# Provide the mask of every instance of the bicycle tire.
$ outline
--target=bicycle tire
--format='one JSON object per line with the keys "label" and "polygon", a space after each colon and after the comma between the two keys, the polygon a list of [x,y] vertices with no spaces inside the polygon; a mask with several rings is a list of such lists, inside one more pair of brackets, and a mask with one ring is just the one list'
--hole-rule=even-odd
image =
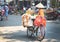
{"label": "bicycle tire", "polygon": [[27,29],[27,38],[28,36],[28,27]]}
{"label": "bicycle tire", "polygon": [[34,35],[33,34],[31,29],[30,31],[31,28],[34,29],[31,27],[27,27],[27,37]]}
{"label": "bicycle tire", "polygon": [[[45,29],[44,31],[44,35],[41,39],[38,34],[38,30],[37,29],[36,35],[37,33],[37,39],[38,41],[42,41],[44,39],[45,35]],[[37,28],[39,29],[41,28]],[[39,34],[41,34],[40,32]]]}

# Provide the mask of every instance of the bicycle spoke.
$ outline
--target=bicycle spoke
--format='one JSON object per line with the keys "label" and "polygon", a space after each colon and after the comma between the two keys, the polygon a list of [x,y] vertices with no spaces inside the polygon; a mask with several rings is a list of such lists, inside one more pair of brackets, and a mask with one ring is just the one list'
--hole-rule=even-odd
{"label": "bicycle spoke", "polygon": [[45,35],[45,28],[43,27],[39,28],[38,27],[37,38],[39,40],[43,40]]}

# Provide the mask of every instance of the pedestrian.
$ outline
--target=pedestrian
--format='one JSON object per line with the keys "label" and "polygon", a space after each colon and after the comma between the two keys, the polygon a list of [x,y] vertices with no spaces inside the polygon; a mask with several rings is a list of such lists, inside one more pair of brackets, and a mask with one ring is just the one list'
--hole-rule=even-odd
{"label": "pedestrian", "polygon": [[43,38],[44,34],[44,32],[46,25],[46,20],[44,14],[44,7],[40,2],[39,4],[35,6],[39,9],[38,14],[35,20],[34,21],[34,25],[40,27],[40,29],[41,35],[38,37]]}
{"label": "pedestrian", "polygon": [[8,20],[8,15],[9,9],[7,5],[5,5],[4,10],[5,8],[5,12],[6,20]]}
{"label": "pedestrian", "polygon": [[26,7],[23,6],[23,10],[25,14],[26,11]]}

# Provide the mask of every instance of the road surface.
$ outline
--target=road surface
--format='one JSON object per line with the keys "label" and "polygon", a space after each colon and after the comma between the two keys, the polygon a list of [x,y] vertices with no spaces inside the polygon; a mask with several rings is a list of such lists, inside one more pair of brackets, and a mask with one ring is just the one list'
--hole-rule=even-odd
{"label": "road surface", "polygon": [[[0,21],[0,42],[38,42],[40,41],[37,41],[35,37],[31,37],[29,38],[25,35],[27,35],[26,32],[26,27],[25,29],[22,25],[21,16],[19,15],[9,15],[8,20],[3,19],[5,20],[4,21]],[[47,21],[46,29],[46,33],[45,37],[41,42],[60,42],[60,23],[55,21]]]}

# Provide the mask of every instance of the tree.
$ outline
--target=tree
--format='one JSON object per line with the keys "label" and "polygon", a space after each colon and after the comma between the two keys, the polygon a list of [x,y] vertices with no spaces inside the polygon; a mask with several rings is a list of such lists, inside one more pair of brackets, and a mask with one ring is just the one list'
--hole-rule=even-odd
{"label": "tree", "polygon": [[58,0],[51,0],[51,3],[52,7],[56,8],[60,5],[58,5]]}

